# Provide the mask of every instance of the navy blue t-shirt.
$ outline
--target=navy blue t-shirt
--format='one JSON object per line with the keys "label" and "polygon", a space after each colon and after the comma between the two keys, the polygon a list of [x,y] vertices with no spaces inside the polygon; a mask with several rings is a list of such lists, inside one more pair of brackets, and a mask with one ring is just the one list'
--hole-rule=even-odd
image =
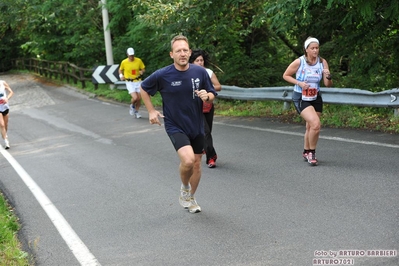
{"label": "navy blue t-shirt", "polygon": [[178,71],[173,64],[156,71],[144,80],[141,84],[142,89],[152,96],[159,90],[163,101],[163,112],[165,125],[165,129],[168,135],[176,133],[184,133],[191,139],[195,138],[200,134],[204,134],[203,114],[202,109],[203,102],[194,91],[204,89],[208,92],[212,92],[216,96],[217,94],[210,79],[208,74],[204,68],[190,63],[187,71]]}

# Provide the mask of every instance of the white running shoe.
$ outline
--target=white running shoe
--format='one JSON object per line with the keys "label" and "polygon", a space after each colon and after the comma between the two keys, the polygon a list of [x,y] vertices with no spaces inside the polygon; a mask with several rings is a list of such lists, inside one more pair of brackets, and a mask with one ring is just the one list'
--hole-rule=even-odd
{"label": "white running shoe", "polygon": [[194,197],[192,196],[190,199],[190,204],[188,208],[188,211],[191,213],[196,213],[201,212],[201,208],[197,203]]}
{"label": "white running shoe", "polygon": [[136,111],[134,105],[131,104],[130,107],[129,113],[130,115],[134,115]]}
{"label": "white running shoe", "polygon": [[182,184],[180,191],[179,201],[180,205],[186,209],[190,206],[191,202],[189,201],[191,200],[190,193],[191,188],[187,189],[184,188]]}
{"label": "white running shoe", "polygon": [[141,118],[142,117],[140,113],[137,111],[135,111],[135,114],[136,118]]}
{"label": "white running shoe", "polygon": [[5,149],[9,149],[10,147],[8,139],[7,138],[3,141],[5,142],[4,148],[5,146]]}

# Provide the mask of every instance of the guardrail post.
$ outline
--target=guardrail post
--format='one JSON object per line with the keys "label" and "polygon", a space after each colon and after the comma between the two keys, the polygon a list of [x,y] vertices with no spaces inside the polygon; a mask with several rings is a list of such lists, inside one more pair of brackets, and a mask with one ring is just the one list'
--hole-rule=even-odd
{"label": "guardrail post", "polygon": [[291,105],[291,104],[292,103],[288,102],[285,101],[284,103],[283,110],[285,110],[285,111],[290,109]]}

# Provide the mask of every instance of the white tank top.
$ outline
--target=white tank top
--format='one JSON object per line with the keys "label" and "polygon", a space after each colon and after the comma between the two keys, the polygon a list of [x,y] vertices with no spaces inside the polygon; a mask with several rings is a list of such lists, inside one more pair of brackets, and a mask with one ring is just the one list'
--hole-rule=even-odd
{"label": "white tank top", "polygon": [[7,97],[6,88],[5,90],[4,81],[2,80],[0,80],[0,112],[4,112],[5,110],[9,109],[9,107],[8,103],[3,103],[2,100],[3,99]]}
{"label": "white tank top", "polygon": [[206,68],[206,70],[210,78],[212,77],[213,71],[210,69]]}
{"label": "white tank top", "polygon": [[[320,86],[319,84],[322,78],[323,65],[320,61],[319,57],[314,65],[309,65],[306,61],[304,56],[300,56],[300,65],[296,73],[296,78],[299,82],[303,82],[305,81],[309,84],[311,88],[316,88],[318,93],[319,89],[320,91]],[[295,85],[294,87],[294,91],[297,92],[302,93],[302,89],[299,85]]]}

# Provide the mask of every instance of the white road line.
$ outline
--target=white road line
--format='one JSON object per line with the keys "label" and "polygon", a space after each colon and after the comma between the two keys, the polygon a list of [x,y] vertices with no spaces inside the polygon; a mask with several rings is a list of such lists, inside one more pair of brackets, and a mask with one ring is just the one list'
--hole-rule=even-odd
{"label": "white road line", "polygon": [[[359,140],[343,138],[338,137],[326,136],[321,136],[318,138],[322,139],[339,141],[344,142],[355,143],[367,145],[372,145],[384,147],[395,148],[399,148],[399,145],[394,144],[390,144],[378,142],[363,141]],[[305,134],[294,132],[280,130],[268,129],[257,127],[248,126],[233,124],[229,124],[221,122],[214,122],[214,124],[239,128],[242,128],[255,130],[269,132],[282,134],[298,136],[304,137],[302,136]]]}
{"label": "white road line", "polygon": [[90,266],[99,266],[101,265],[78,236],[62,215],[50,200],[41,189],[29,175],[13,157],[9,153],[9,152],[1,148],[0,151],[2,154],[8,161],[24,182],[30,190],[44,210],[45,211],[72,252],[81,265]]}

